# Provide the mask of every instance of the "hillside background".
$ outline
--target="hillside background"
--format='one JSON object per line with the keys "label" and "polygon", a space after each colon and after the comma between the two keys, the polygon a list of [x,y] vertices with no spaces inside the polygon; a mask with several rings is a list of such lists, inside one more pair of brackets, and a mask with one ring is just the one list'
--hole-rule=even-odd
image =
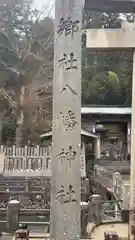
{"label": "hillside background", "polygon": [[[30,0],[13,0],[11,4],[10,0],[6,0],[6,4],[0,4],[0,138],[1,144],[11,145],[12,144],[21,145],[30,144],[28,145],[40,144],[40,134],[51,129],[52,111],[52,92],[53,70],[54,20],[50,15],[50,11],[48,11],[48,16],[44,17],[44,11],[43,13],[36,9],[33,9],[33,2]],[[86,41],[85,30],[88,28],[116,28],[120,27],[121,21],[119,14],[112,14],[89,12],[85,12],[83,18],[82,47],[82,105],[108,105],[131,106],[132,84],[132,52],[128,51],[113,51],[102,52],[88,51],[85,46],[85,39]],[[132,22],[135,17],[129,13],[125,18]]]}

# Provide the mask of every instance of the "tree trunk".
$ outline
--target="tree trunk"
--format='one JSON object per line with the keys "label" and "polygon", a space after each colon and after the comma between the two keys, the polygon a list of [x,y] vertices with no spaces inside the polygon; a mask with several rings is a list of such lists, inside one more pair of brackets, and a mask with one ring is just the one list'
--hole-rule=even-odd
{"label": "tree trunk", "polygon": [[22,139],[21,125],[19,125],[18,127],[17,125],[16,132],[16,146],[19,147],[21,143]]}
{"label": "tree trunk", "polygon": [[3,121],[4,115],[4,111],[2,112],[0,112],[0,146],[2,143],[2,131]]}
{"label": "tree trunk", "polygon": [[23,112],[20,112],[20,114],[18,118],[16,132],[16,146],[19,147],[22,141],[22,130],[21,132],[23,121]]}

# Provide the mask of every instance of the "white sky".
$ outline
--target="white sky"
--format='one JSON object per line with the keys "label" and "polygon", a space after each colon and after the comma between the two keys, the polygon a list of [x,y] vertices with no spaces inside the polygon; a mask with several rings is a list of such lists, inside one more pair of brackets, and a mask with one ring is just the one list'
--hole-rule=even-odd
{"label": "white sky", "polygon": [[54,4],[55,0],[34,0],[34,7],[42,11],[42,13],[43,11],[45,15],[48,15],[48,11],[51,15],[54,15]]}

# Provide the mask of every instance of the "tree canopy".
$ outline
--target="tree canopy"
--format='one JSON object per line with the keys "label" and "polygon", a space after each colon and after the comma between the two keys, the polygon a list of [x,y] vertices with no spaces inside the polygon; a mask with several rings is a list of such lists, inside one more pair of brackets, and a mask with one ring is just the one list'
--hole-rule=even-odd
{"label": "tree canopy", "polygon": [[[43,93],[48,83],[48,79],[52,79],[52,67],[49,67],[48,76],[45,76],[45,68],[46,62],[53,61],[53,41],[51,37],[53,36],[53,21],[48,18],[40,20],[40,14],[37,10],[33,10],[31,0],[19,0],[7,1],[4,4],[0,3],[0,77],[1,75],[0,84],[0,102],[1,110],[0,108],[1,116],[0,123],[2,124],[4,116],[4,122],[2,135],[4,142],[11,142],[11,139],[15,139],[14,134],[15,136],[15,130],[20,124],[20,115],[23,120],[20,131],[29,133],[26,139],[25,134],[22,134],[22,139],[25,145],[30,140],[35,142],[34,139],[38,139],[40,134],[48,124],[48,119],[43,121],[42,118],[40,120],[36,117],[40,115],[41,107],[44,113],[44,108],[46,108],[46,112],[49,111],[47,108],[50,108],[50,103],[45,100],[44,93],[40,98],[41,89]],[[32,121],[32,131],[30,130],[31,126],[30,121]],[[5,137],[4,134],[9,135],[9,137]],[[32,93],[36,93],[36,97]],[[5,110],[6,106],[8,106],[7,110]],[[42,124],[42,130],[40,129]],[[51,41],[49,42],[49,37]]]}
{"label": "tree canopy", "polygon": [[[83,48],[82,77],[82,103],[85,104],[112,105],[131,106],[132,84],[132,52],[128,51],[106,51],[102,52],[96,51],[90,51],[85,48],[85,44],[83,44]],[[107,13],[102,13],[86,12],[84,15],[84,28],[119,28],[121,23],[120,16],[121,15],[113,13],[105,14]],[[133,21],[133,18],[131,14],[125,16],[129,21]]]}
{"label": "tree canopy", "polygon": [[[18,0],[8,1],[4,4],[0,4],[0,88],[0,114],[0,121],[3,125],[2,138],[4,143],[14,143],[16,132],[20,131],[23,145],[29,143],[34,144],[39,143],[41,133],[51,128],[52,96],[53,62],[53,56],[54,52],[53,45],[53,41],[54,27],[53,20],[48,17],[44,19],[40,19],[41,13],[32,8],[32,0]],[[132,51],[90,51],[86,48],[85,39],[86,41],[85,29],[90,28],[119,28],[121,24],[120,14],[110,13],[85,12],[83,20],[82,49],[82,104],[114,105],[131,106],[132,86]],[[129,22],[134,20],[132,14],[125,15]],[[2,128],[0,124],[0,133]],[[20,127],[19,131],[17,129]]]}

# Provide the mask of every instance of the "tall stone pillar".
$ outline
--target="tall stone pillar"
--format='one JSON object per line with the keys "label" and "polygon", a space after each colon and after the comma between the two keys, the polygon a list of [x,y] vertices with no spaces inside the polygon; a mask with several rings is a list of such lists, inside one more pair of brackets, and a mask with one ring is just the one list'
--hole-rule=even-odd
{"label": "tall stone pillar", "polygon": [[135,125],[134,127],[135,123],[135,51],[134,49],[133,56],[133,68],[132,85],[132,123],[131,140],[131,159],[130,176],[130,208],[129,225],[129,238],[130,240],[134,240],[135,238]]}
{"label": "tall stone pillar", "polygon": [[81,27],[82,17],[82,10],[83,0],[56,0],[55,12],[56,10],[55,27],[54,52],[54,71],[53,94],[53,118],[52,141],[52,172],[51,195],[51,239],[59,240],[76,239],[80,239],[80,163],[81,127],[81,37],[82,31]]}

